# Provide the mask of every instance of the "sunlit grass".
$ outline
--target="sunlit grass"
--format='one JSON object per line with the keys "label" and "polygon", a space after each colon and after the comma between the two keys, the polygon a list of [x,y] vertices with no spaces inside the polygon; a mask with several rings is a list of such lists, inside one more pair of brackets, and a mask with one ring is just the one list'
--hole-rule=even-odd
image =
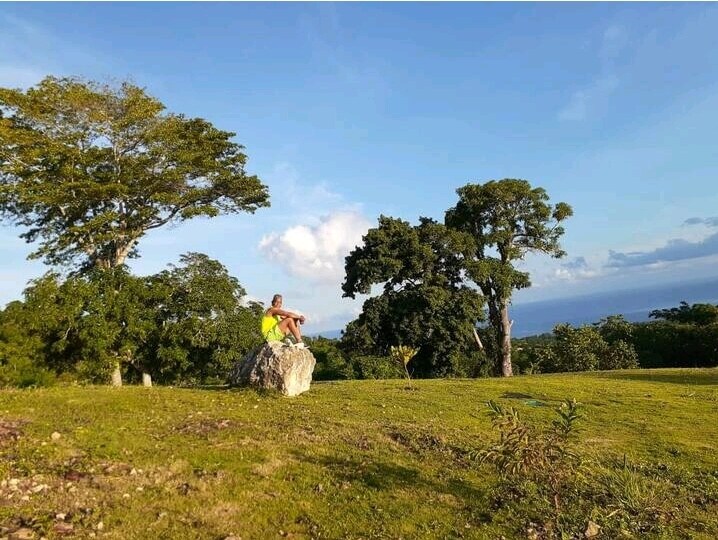
{"label": "sunlit grass", "polygon": [[[386,381],[354,381],[314,383],[310,392],[293,399],[248,390],[155,388],[60,387],[40,390],[0,391],[0,480],[0,524],[7,532],[22,527],[51,538],[63,534],[112,538],[223,538],[234,535],[244,538],[471,538],[526,537],[522,514],[492,506],[497,477],[489,467],[476,464],[466,456],[495,439],[484,403],[490,399],[519,408],[524,416],[537,422],[550,419],[553,407],[565,398],[575,398],[583,405],[578,444],[582,454],[603,463],[628,461],[670,472],[670,481],[687,494],[686,499],[670,503],[679,511],[662,526],[662,537],[713,537],[717,534],[718,422],[718,370],[666,370],[515,377],[511,379],[448,380]],[[634,482],[626,487],[630,505],[641,500],[640,483],[617,476],[616,483]],[[585,520],[607,520],[608,509],[599,509]]]}

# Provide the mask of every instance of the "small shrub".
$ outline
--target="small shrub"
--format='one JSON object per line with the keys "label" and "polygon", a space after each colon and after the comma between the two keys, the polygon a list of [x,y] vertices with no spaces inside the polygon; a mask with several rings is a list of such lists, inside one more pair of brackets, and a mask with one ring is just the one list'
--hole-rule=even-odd
{"label": "small shrub", "polygon": [[346,358],[343,352],[339,349],[337,341],[319,337],[317,338],[305,338],[311,349],[316,361],[316,366],[313,375],[313,380],[332,380],[351,379],[355,378],[354,370]]}
{"label": "small shrub", "polygon": [[408,364],[418,352],[418,349],[410,346],[402,345],[390,346],[390,354],[393,359],[399,363],[404,370],[407,380],[412,380],[408,370]]}
{"label": "small shrub", "polygon": [[357,356],[352,359],[352,363],[359,379],[390,379],[401,378],[405,375],[403,372],[392,358],[383,356]]}
{"label": "small shrub", "polygon": [[28,359],[22,358],[14,359],[0,365],[0,387],[17,387],[21,388],[36,387],[46,387],[55,384],[55,375],[50,371],[41,366],[39,366]]}
{"label": "small shrub", "polygon": [[493,401],[488,402],[493,426],[500,434],[500,440],[490,447],[475,454],[481,462],[489,463],[494,466],[502,479],[517,480],[534,484],[538,492],[549,496],[557,512],[560,507],[560,500],[568,479],[575,474],[580,461],[573,448],[576,421],[580,418],[578,411],[578,403],[574,400],[565,400],[556,411],[558,417],[548,427],[541,429],[524,421],[515,408],[504,409]]}

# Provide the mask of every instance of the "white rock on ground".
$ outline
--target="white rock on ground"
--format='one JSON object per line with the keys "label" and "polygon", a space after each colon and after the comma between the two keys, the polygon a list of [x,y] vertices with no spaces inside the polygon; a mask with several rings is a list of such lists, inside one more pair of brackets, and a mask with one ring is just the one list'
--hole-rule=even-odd
{"label": "white rock on ground", "polygon": [[230,386],[249,386],[260,389],[275,389],[287,396],[295,396],[309,390],[313,371],[316,364],[315,358],[309,350],[287,346],[281,342],[264,343],[264,345],[246,355],[244,359],[233,367],[228,380]]}

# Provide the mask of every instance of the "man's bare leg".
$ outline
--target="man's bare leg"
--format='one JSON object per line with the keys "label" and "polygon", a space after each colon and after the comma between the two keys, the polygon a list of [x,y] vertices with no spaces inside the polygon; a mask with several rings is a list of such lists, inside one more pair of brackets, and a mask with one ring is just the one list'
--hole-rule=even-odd
{"label": "man's bare leg", "polygon": [[288,330],[294,336],[298,344],[302,342],[302,337],[299,328],[294,319],[290,318],[284,318],[279,324],[279,328],[286,334]]}

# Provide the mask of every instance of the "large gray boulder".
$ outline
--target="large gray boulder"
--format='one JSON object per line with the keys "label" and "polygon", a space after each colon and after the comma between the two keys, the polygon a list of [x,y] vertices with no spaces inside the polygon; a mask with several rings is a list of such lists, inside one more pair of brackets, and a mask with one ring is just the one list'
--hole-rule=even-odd
{"label": "large gray boulder", "polygon": [[309,390],[316,361],[309,349],[301,349],[289,346],[281,342],[270,342],[247,354],[243,360],[235,364],[230,373],[228,381],[231,386],[249,386],[260,389],[270,389],[277,390],[288,396],[295,396]]}

